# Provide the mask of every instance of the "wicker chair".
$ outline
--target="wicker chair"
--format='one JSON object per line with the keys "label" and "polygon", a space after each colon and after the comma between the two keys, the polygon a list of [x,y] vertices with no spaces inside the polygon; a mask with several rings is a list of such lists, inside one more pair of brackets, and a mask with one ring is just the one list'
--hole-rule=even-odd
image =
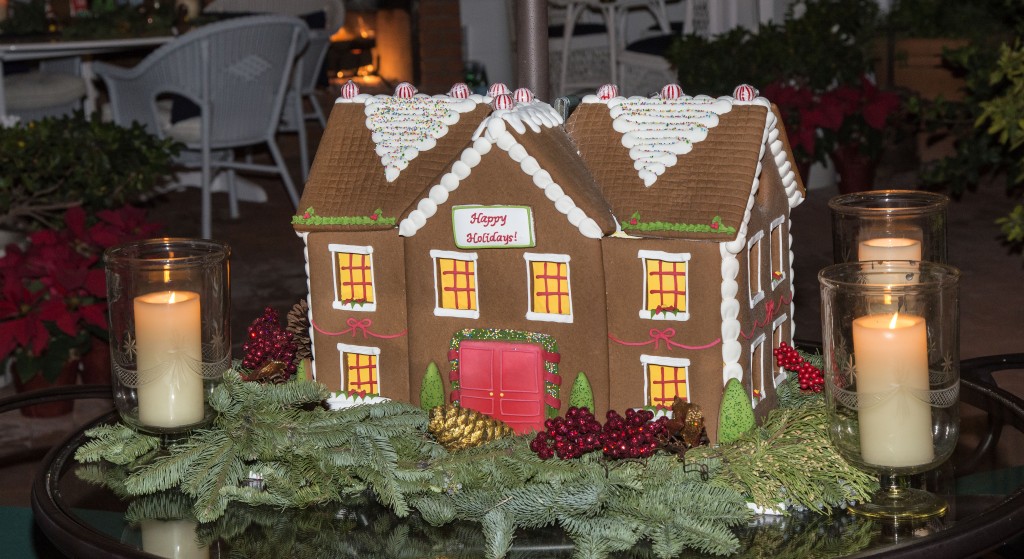
{"label": "wicker chair", "polygon": [[[94,64],[94,71],[107,85],[114,122],[123,125],[138,121],[159,137],[171,137],[183,143],[188,149],[179,160],[184,166],[201,168],[202,196],[201,228],[204,239],[212,236],[211,179],[213,169],[227,168],[230,211],[233,218],[239,217],[233,170],[237,169],[279,173],[293,205],[298,205],[298,194],[275,138],[289,87],[299,87],[292,74],[296,59],[306,46],[309,36],[308,26],[296,17],[277,15],[259,15],[231,19],[201,27],[154,51],[133,68],[127,69],[99,62]],[[172,123],[160,101],[167,96],[179,96],[195,104],[199,110],[199,116]],[[232,149],[262,144],[268,145],[274,166],[234,160]],[[302,111],[295,97],[294,111]]]}

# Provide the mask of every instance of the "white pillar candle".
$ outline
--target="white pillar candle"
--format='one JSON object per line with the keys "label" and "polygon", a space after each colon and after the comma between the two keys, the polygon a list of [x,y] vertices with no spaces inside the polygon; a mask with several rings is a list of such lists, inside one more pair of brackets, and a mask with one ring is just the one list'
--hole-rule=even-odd
{"label": "white pillar candle", "polygon": [[146,426],[167,428],[188,425],[201,421],[204,416],[204,390],[200,367],[202,359],[200,300],[198,293],[187,291],[165,291],[142,295],[134,298],[134,310],[138,372],[138,392],[139,422]]}
{"label": "white pillar candle", "polygon": [[930,463],[933,459],[931,407],[927,396],[929,388],[926,324],[925,318],[904,314],[876,314],[858,318],[853,321],[853,341],[861,448],[863,460],[870,464],[893,467],[915,466]]}
{"label": "white pillar candle", "polygon": [[907,260],[920,261],[922,254],[921,242],[917,240],[908,238],[886,238],[869,239],[860,242],[858,249],[858,261],[879,260]]}
{"label": "white pillar candle", "polygon": [[196,522],[185,520],[143,520],[141,524],[142,547],[145,552],[162,557],[178,559],[205,559],[209,557],[209,548],[199,543],[196,536]]}

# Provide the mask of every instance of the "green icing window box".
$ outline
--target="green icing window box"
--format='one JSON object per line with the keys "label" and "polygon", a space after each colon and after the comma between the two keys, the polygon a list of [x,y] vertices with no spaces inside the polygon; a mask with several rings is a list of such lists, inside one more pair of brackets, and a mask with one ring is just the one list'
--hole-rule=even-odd
{"label": "green icing window box", "polygon": [[641,220],[639,212],[634,212],[630,219],[620,224],[623,231],[671,231],[695,233],[708,233],[735,234],[736,228],[723,225],[722,220],[720,216],[715,216],[710,224],[694,224],[663,222],[659,221],[649,222],[645,222]]}
{"label": "green icing window box", "polygon": [[397,219],[393,217],[383,217],[379,208],[372,213],[366,216],[321,216],[316,214],[314,209],[310,207],[301,214],[293,216],[291,224],[296,225],[327,226],[334,225],[376,225],[393,226],[397,224]]}

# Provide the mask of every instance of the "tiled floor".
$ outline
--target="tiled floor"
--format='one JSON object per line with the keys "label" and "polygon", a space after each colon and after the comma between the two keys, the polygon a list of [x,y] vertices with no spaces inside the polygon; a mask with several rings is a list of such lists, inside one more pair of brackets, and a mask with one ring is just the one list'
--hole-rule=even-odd
{"label": "tiled floor", "polygon": [[[1024,352],[1024,261],[1019,254],[1011,254],[1000,244],[994,219],[1008,210],[1009,202],[999,187],[989,187],[951,204],[949,215],[949,262],[961,268],[961,358],[1000,353]],[[266,189],[270,200],[264,204],[242,203],[240,220],[229,220],[225,194],[215,194],[214,237],[232,245],[232,332],[236,347],[240,346],[248,324],[270,305],[283,315],[307,292],[301,243],[288,223],[293,210],[278,179],[253,177]],[[29,485],[40,450],[52,444],[74,426],[105,409],[103,402],[79,403],[74,416],[53,420],[23,419],[17,412],[0,414],[0,505],[27,506]],[[827,188],[810,191],[807,200],[794,211],[792,232],[795,261],[797,338],[820,341],[817,271],[832,262],[830,230],[827,200],[836,192]],[[151,217],[164,223],[166,235],[197,236],[199,229],[199,191],[193,188],[159,197],[151,202]],[[914,188],[914,173],[897,162],[891,162],[881,170],[878,181],[879,188]],[[281,146],[298,181],[298,152],[294,136],[281,136]],[[1024,382],[1007,379],[1018,394],[1024,394]],[[309,126],[314,145],[320,133],[319,126]],[[11,388],[4,388],[0,396],[8,395]]]}

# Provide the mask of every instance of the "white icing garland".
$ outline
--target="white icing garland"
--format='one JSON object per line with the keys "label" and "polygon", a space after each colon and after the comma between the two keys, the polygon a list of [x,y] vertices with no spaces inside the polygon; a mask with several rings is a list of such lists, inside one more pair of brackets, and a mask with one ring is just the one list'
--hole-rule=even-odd
{"label": "white icing garland", "polygon": [[335,103],[361,103],[365,105],[366,125],[371,132],[371,138],[375,145],[375,151],[385,169],[385,179],[392,183],[419,153],[432,149],[438,140],[446,135],[450,127],[459,122],[460,115],[471,111],[486,98],[473,94],[467,99],[459,99],[446,95],[432,96],[417,94],[410,98],[382,95],[357,94],[351,98],[338,97]]}
{"label": "white icing garland", "polygon": [[[709,129],[718,125],[720,115],[731,112],[733,99],[725,97],[717,99],[701,95],[695,97],[684,96],[677,99],[670,99],[639,97],[615,97],[606,101],[615,131],[622,134],[622,143],[628,150],[639,176],[647,187],[652,186],[665,171],[678,163],[678,157],[690,152],[695,144],[706,139]],[[606,102],[593,95],[588,95],[583,98],[584,103]]]}

